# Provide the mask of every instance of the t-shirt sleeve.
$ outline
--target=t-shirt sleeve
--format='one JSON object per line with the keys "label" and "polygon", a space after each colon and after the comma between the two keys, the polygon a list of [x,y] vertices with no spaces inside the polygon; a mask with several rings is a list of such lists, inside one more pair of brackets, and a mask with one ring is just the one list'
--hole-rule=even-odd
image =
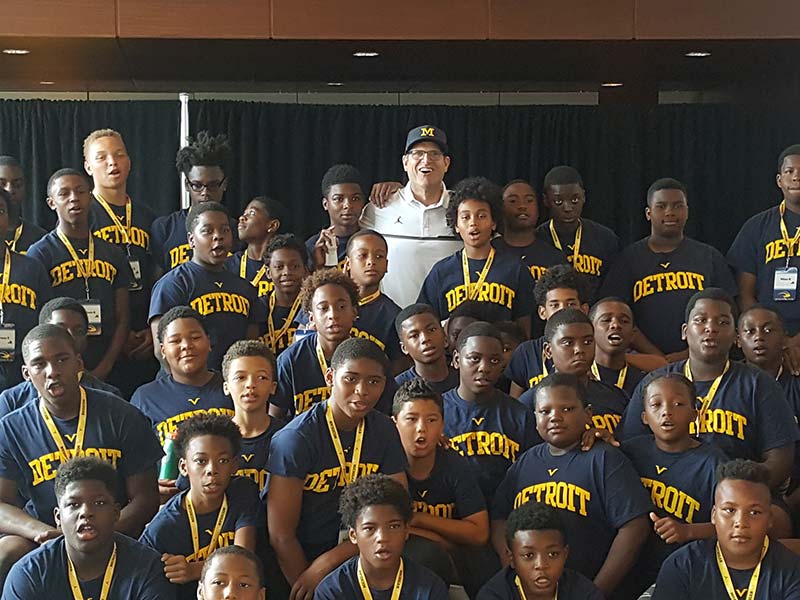
{"label": "t-shirt sleeve", "polygon": [[434,578],[428,591],[428,594],[424,595],[425,598],[431,600],[448,600],[449,596],[449,592],[447,587],[443,581],[438,576],[434,575]]}
{"label": "t-shirt sleeve", "polygon": [[643,410],[642,391],[642,381],[635,389],[631,398],[623,414],[621,421],[614,431],[615,437],[619,440],[626,440],[641,435],[647,434],[650,430],[644,424],[641,419],[641,414]]}
{"label": "t-shirt sleeve", "polygon": [[655,589],[652,596],[652,600],[674,600],[680,598],[689,598],[691,595],[691,566],[680,559],[682,552],[675,552],[670,555],[663,564],[657,577]]}
{"label": "t-shirt sleeve", "polygon": [[517,477],[516,470],[519,463],[515,463],[507,472],[499,485],[493,498],[490,514],[492,520],[506,520],[513,509],[515,490],[517,482]]}
{"label": "t-shirt sleeve", "polygon": [[235,526],[235,530],[250,526],[263,529],[265,520],[263,509],[259,497],[257,486],[250,479],[246,479],[240,483],[247,484],[253,483],[253,485],[242,485],[241,488],[236,490],[236,497],[240,507]]}
{"label": "t-shirt sleeve", "polygon": [[127,477],[141,473],[155,467],[164,455],[162,448],[147,418],[136,409],[125,407],[130,409],[122,429],[122,438],[121,442],[123,455],[119,465],[120,474]]}
{"label": "t-shirt sleeve", "polygon": [[277,381],[276,392],[270,399],[270,403],[283,410],[290,410],[293,399],[293,363],[289,356],[293,353],[291,351],[282,353],[277,360]]}
{"label": "t-shirt sleeve", "polygon": [[2,592],[2,596],[3,600],[31,600],[42,597],[41,578],[36,576],[30,569],[30,562],[23,559],[15,563],[12,567],[6,579]]}
{"label": "t-shirt sleeve", "polygon": [[741,228],[733,242],[727,254],[727,261],[737,273],[743,272],[755,275],[758,271],[758,254],[756,246],[756,238],[755,221],[749,220]]}
{"label": "t-shirt sleeve", "polygon": [[15,453],[10,444],[10,437],[7,433],[7,428],[5,423],[0,423],[0,478],[16,481],[22,481],[23,479]]}
{"label": "t-shirt sleeve", "polygon": [[630,461],[620,452],[609,448],[605,458],[604,483],[604,506],[608,521],[614,528],[618,529],[633,519],[646,514],[653,508],[639,477]]}
{"label": "t-shirt sleeve", "polygon": [[524,406],[527,411],[533,412],[535,405],[535,388],[530,388],[523,392],[518,399],[519,403]]}
{"label": "t-shirt sleeve", "polygon": [[260,324],[266,322],[267,318],[267,312],[266,303],[259,301],[257,291],[253,287],[253,293],[248,296],[251,303],[251,307],[248,316],[248,323],[253,324]]}
{"label": "t-shirt sleeve", "polygon": [[313,597],[314,600],[339,600],[342,596],[342,591],[339,584],[338,579],[339,574],[338,569],[325,576],[316,588]]}
{"label": "t-shirt sleeve", "polygon": [[384,440],[385,448],[380,467],[380,472],[389,475],[404,472],[408,465],[407,458],[400,439],[397,429],[393,426],[389,425],[381,435],[382,440]]}
{"label": "t-shirt sleeve", "polygon": [[167,276],[160,279],[153,288],[151,298],[148,319],[149,321],[164,314],[172,307],[185,304],[187,300],[185,292],[179,284],[179,279]]}
{"label": "t-shirt sleeve", "polygon": [[383,391],[375,407],[375,409],[388,416],[391,416],[392,412],[392,407],[394,396],[397,391],[398,387],[393,378],[388,377]]}
{"label": "t-shirt sleeve", "polygon": [[312,459],[308,441],[294,429],[285,429],[275,434],[271,442],[267,469],[270,474],[285,477],[296,478],[304,480],[311,468]]}
{"label": "t-shirt sleeve", "polygon": [[38,261],[31,261],[32,266],[35,289],[37,296],[37,311],[41,310],[41,307],[53,297],[53,290],[50,279],[43,265]]}
{"label": "t-shirt sleeve", "polygon": [[710,286],[722,288],[734,297],[739,296],[739,290],[730,267],[721,253],[716,248],[711,248],[712,258],[713,278]]}
{"label": "t-shirt sleeve", "polygon": [[453,483],[456,508],[459,515],[462,518],[487,510],[486,502],[475,477],[468,465],[459,455],[453,455],[449,464],[452,469],[450,476]]}
{"label": "t-shirt sleeve", "polygon": [[130,265],[127,259],[120,249],[112,245],[109,249],[111,252],[110,260],[117,270],[117,276],[114,278],[113,289],[129,289],[133,276]]}
{"label": "t-shirt sleeve", "polygon": [[524,389],[528,389],[528,380],[526,376],[527,369],[526,364],[529,359],[530,353],[528,349],[529,344],[526,342],[517,347],[513,353],[505,372],[505,376]]}
{"label": "t-shirt sleeve", "polygon": [[137,600],[175,600],[176,596],[176,588],[168,580],[165,575],[162,563],[158,560],[154,560],[150,562],[149,568],[143,576],[143,580],[139,590],[139,594],[136,596]]}
{"label": "t-shirt sleeve", "polygon": [[524,317],[530,316],[533,312],[535,307],[535,303],[533,295],[533,288],[535,283],[529,270],[521,261],[517,268],[516,283],[516,297],[513,306],[512,315],[514,320]]}
{"label": "t-shirt sleeve", "polygon": [[447,318],[449,314],[444,303],[444,293],[441,288],[441,284],[436,264],[434,268],[429,272],[424,281],[417,300],[418,303],[424,303],[430,305],[440,320]]}
{"label": "t-shirt sleeve", "polygon": [[611,296],[619,297],[623,299],[630,305],[632,301],[632,286],[630,280],[630,267],[625,259],[628,257],[627,253],[620,254],[620,260],[615,262],[609,270],[597,295],[600,298]]}
{"label": "t-shirt sleeve", "polygon": [[759,382],[760,389],[756,399],[757,407],[757,427],[759,443],[758,450],[760,454],[769,450],[790,444],[796,441],[798,437],[797,427],[793,411],[787,400],[781,387],[768,376],[759,373]]}

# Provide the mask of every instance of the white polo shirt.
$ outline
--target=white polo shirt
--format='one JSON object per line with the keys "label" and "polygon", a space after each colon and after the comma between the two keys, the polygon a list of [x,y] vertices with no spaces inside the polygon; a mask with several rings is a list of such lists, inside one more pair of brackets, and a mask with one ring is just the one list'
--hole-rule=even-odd
{"label": "white polo shirt", "polygon": [[382,291],[402,308],[416,301],[425,278],[435,263],[461,249],[464,245],[460,238],[454,235],[445,219],[450,196],[443,183],[440,201],[427,207],[415,199],[409,183],[390,197],[382,209],[369,202],[363,212],[360,223],[362,228],[372,229],[382,234],[388,242],[388,271],[382,282]]}

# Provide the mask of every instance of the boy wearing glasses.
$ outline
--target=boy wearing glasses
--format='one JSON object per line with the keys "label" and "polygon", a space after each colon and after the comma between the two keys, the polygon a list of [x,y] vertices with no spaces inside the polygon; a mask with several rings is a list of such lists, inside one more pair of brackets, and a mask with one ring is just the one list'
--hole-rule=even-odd
{"label": "boy wearing glasses", "polygon": [[365,207],[361,222],[362,227],[377,231],[387,239],[389,254],[392,260],[382,284],[383,292],[399,306],[406,306],[415,302],[425,278],[435,263],[461,249],[461,241],[448,226],[446,216],[450,196],[442,181],[450,166],[448,142],[445,132],[434,125],[421,125],[408,132],[402,163],[408,178],[408,184],[393,193],[379,208],[376,198]]}
{"label": "boy wearing glasses", "polygon": [[[228,175],[232,170],[232,154],[226,135],[212,136],[206,131],[200,131],[195,139],[190,139],[188,145],[179,150],[176,157],[176,166],[179,172],[185,174],[185,185],[190,197],[190,206],[208,201],[221,202],[228,183]],[[186,219],[189,209],[182,209],[153,221],[151,245],[152,254],[165,272],[192,259],[192,253],[187,240],[186,229]],[[239,244],[237,236],[237,223],[231,218],[231,228],[234,233],[233,247],[237,248]]]}
{"label": "boy wearing glasses", "polygon": [[589,296],[593,301],[597,289],[619,251],[620,242],[616,234],[610,229],[596,222],[581,217],[586,200],[585,190],[582,178],[578,171],[571,166],[562,165],[553,168],[546,175],[544,181],[544,203],[551,218],[538,227],[536,233],[537,237],[550,243],[564,255],[564,261],[572,265],[576,271],[585,275],[591,287]]}

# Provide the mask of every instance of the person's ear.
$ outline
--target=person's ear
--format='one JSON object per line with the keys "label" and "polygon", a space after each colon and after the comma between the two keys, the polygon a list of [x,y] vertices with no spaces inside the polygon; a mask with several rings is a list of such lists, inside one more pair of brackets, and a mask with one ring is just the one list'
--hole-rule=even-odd
{"label": "person's ear", "polygon": [[[231,395],[227,381],[223,381],[223,391],[226,396],[230,396]],[[162,352],[162,357],[163,355],[163,350]]]}
{"label": "person's ear", "polygon": [[459,353],[458,349],[454,348],[452,352],[452,358],[453,366],[457,368],[457,366],[459,363]]}
{"label": "person's ear", "polygon": [[163,343],[160,343],[159,346],[160,352],[162,357],[166,362],[166,357]]}
{"label": "person's ear", "polygon": [[349,256],[346,256],[343,263],[342,270],[346,275],[350,276],[351,264],[351,262]]}
{"label": "person's ear", "polygon": [[447,173],[449,169],[451,163],[451,159],[450,156],[445,156],[444,159],[444,169],[445,173]]}
{"label": "person's ear", "polygon": [[60,529],[61,527],[60,509],[56,506],[53,510],[54,520],[56,527]]}
{"label": "person's ear", "polygon": [[688,327],[687,323],[683,323],[681,327],[681,340],[686,341],[687,339],[687,333]]}
{"label": "person's ear", "polygon": [[327,213],[328,210],[328,202],[327,198],[323,196],[321,203],[323,208]]}
{"label": "person's ear", "polygon": [[710,521],[712,525],[716,525],[716,506],[715,503],[712,507],[710,517]]}
{"label": "person's ear", "polygon": [[277,380],[273,379],[269,392],[269,396],[271,396],[276,393],[277,385]]}
{"label": "person's ear", "polygon": [[325,374],[325,378],[326,384],[329,388],[332,387],[333,383],[333,379],[334,371],[329,367],[326,372]]}
{"label": "person's ear", "polygon": [[641,413],[641,420],[643,425],[648,426],[650,426],[649,425],[646,418],[646,412],[643,410]]}
{"label": "person's ear", "polygon": [[776,184],[780,189],[781,172],[780,174],[780,170],[776,175]]}
{"label": "person's ear", "polygon": [[537,313],[540,319],[540,320],[545,321],[547,320],[546,315],[546,310],[544,306],[538,304],[537,309]]}
{"label": "person's ear", "polygon": [[188,477],[188,467],[186,459],[184,457],[180,457],[178,463],[179,473],[185,477]]}
{"label": "person's ear", "polygon": [[272,219],[267,228],[267,232],[270,233],[274,233],[280,230],[281,222],[279,219]]}
{"label": "person's ear", "polygon": [[650,222],[651,220],[651,210],[649,206],[648,205],[645,209],[645,216],[647,221]]}
{"label": "person's ear", "polygon": [[407,356],[409,354],[405,345],[403,341],[401,339],[400,344],[400,348],[402,353]]}
{"label": "person's ear", "polygon": [[28,367],[24,364],[21,367],[21,372],[24,380],[27,381],[31,381],[30,372]]}
{"label": "person's ear", "polygon": [[90,177],[93,176],[92,168],[90,164],[86,159],[84,162],[84,168],[86,172]]}
{"label": "person's ear", "polygon": [[348,530],[348,536],[351,543],[355,545],[357,544],[357,540],[355,528],[349,527]]}
{"label": "person's ear", "polygon": [[188,232],[187,235],[187,241],[191,249],[194,249],[195,245],[194,235],[192,232]]}
{"label": "person's ear", "polygon": [[543,357],[546,359],[552,359],[552,354],[550,342],[544,342],[543,345]]}
{"label": "person's ear", "polygon": [[56,210],[56,206],[54,201],[48,194],[46,201],[49,208],[54,211]]}
{"label": "person's ear", "polygon": [[590,308],[589,304],[587,303],[583,303],[580,305],[580,309],[584,314],[588,315]]}

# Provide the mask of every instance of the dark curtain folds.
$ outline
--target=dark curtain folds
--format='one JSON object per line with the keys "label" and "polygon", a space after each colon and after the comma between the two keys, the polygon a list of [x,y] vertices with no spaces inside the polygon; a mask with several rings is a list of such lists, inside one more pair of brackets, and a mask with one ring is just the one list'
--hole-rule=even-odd
{"label": "dark curtain folds", "polygon": [[[648,229],[644,216],[645,190],[658,177],[673,176],[688,184],[690,209],[689,234],[725,250],[746,218],[780,200],[775,181],[777,155],[785,147],[800,140],[800,115],[779,104],[771,109],[713,105],[665,105],[649,109],[572,106],[503,106],[497,107],[288,105],[244,102],[204,101],[190,103],[191,132],[206,130],[229,135],[236,160],[225,201],[236,216],[252,196],[268,193],[290,209],[285,229],[307,236],[328,222],[321,208],[319,183],[326,168],[337,162],[349,162],[359,167],[368,181],[402,180],[401,155],[407,129],[430,122],[448,132],[453,162],[445,181],[451,186],[467,175],[484,175],[499,183],[520,177],[530,179],[538,190],[546,170],[557,164],[571,164],[582,172],[587,189],[586,215],[614,228],[626,243],[645,235]],[[174,168],[179,112],[178,102],[90,102],[0,101],[0,153],[14,154],[23,161],[29,180],[29,199],[26,214],[49,227],[53,220],[43,200],[48,175],[59,166],[82,166],[81,140],[92,129],[108,126],[123,132],[132,158],[131,195],[147,203],[160,215],[178,208],[178,183]]]}

